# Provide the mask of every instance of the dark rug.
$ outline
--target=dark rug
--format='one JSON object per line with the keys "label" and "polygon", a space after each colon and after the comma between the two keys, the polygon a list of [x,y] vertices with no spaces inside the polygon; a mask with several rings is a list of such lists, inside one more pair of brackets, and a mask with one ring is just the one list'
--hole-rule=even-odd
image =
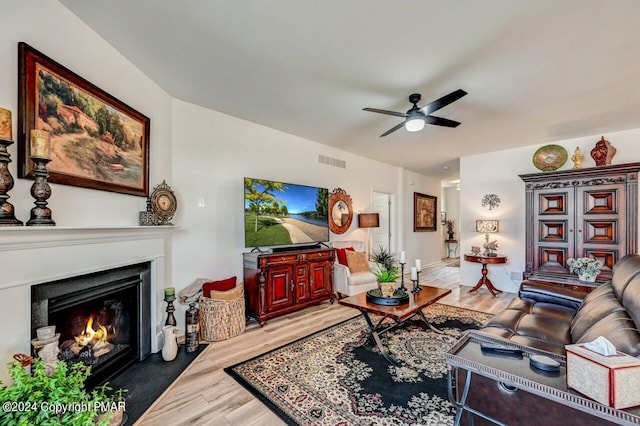
{"label": "dark rug", "polygon": [[197,351],[189,353],[185,351],[184,345],[179,345],[179,350],[175,360],[168,362],[164,361],[159,352],[152,354],[142,361],[137,363],[109,382],[108,386],[114,389],[124,388],[128,391],[124,394],[126,403],[125,412],[127,416],[126,426],[133,424],[176,379],[187,367],[208,345],[200,344]]}
{"label": "dark rug", "polygon": [[426,318],[445,333],[439,335],[417,319],[383,335],[383,342],[398,365],[391,365],[367,337],[366,324],[361,315],[244,362],[229,367],[224,370],[256,396],[289,425],[399,425],[403,424],[432,425],[452,424],[455,411],[447,396],[445,353],[461,336],[465,330],[476,329],[489,320],[492,315],[435,303],[424,311]]}

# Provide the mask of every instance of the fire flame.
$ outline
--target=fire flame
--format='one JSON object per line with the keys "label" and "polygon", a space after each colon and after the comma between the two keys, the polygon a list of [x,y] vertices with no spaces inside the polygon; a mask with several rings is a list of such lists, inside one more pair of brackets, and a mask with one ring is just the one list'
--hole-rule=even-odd
{"label": "fire flame", "polygon": [[[81,346],[92,344],[93,348],[96,349],[108,342],[109,333],[106,327],[100,324],[96,323],[98,328],[99,329],[95,330],[93,328],[94,317],[90,316],[87,322],[84,332],[80,335],[74,337],[75,341]],[[115,330],[113,330],[113,334],[115,334]]]}

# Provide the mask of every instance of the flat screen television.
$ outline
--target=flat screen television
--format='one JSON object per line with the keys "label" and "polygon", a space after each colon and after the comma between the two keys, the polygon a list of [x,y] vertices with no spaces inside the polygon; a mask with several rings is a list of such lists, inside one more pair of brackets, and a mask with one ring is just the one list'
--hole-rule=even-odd
{"label": "flat screen television", "polygon": [[328,189],[274,181],[244,177],[244,185],[245,247],[265,247],[295,245],[312,245],[329,241],[328,208]]}

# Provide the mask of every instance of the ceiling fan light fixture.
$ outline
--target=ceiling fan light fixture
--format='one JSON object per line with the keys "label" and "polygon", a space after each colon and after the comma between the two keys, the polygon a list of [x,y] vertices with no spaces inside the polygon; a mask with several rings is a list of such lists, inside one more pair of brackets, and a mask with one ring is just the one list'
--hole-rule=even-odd
{"label": "ceiling fan light fixture", "polygon": [[406,120],[404,125],[407,131],[411,132],[415,132],[419,131],[423,129],[425,125],[425,121],[422,118],[418,117],[411,117]]}

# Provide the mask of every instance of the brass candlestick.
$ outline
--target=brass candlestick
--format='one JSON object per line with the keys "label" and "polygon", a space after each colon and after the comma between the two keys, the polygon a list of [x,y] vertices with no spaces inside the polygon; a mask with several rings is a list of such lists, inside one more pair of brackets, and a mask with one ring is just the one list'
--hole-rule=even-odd
{"label": "brass candlestick", "polygon": [[52,212],[47,206],[47,200],[51,195],[51,189],[47,181],[48,174],[47,165],[51,160],[48,158],[32,157],[31,158],[35,165],[34,172],[35,180],[31,188],[31,195],[36,199],[35,203],[36,207],[32,208],[30,220],[25,224],[28,226],[56,226],[52,218]]}
{"label": "brass candlestick", "polygon": [[4,139],[0,136],[0,226],[22,226],[23,222],[17,219],[14,214],[14,206],[6,200],[11,197],[7,193],[13,188],[14,184],[13,178],[8,168],[8,165],[11,161],[7,148],[13,141]]}

